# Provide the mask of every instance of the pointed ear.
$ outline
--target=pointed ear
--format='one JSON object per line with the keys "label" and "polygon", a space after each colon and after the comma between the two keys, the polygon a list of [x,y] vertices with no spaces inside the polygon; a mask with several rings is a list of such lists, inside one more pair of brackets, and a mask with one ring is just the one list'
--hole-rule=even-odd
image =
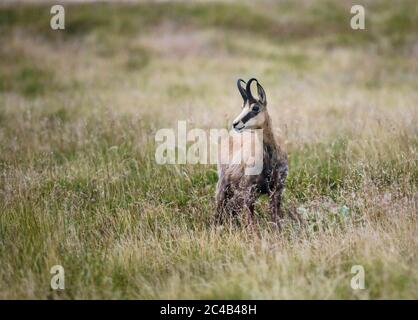
{"label": "pointed ear", "polygon": [[260,103],[263,103],[261,104],[266,105],[267,103],[266,96],[265,92],[263,88],[258,82],[257,80],[257,89]]}
{"label": "pointed ear", "polygon": [[254,81],[258,82],[257,81],[255,78],[251,78],[250,81],[249,79],[246,85],[246,90],[248,98],[250,102],[250,103],[254,103],[256,101],[253,96],[251,90],[251,85],[253,81]]}
{"label": "pointed ear", "polygon": [[241,79],[238,79],[237,82],[237,86],[240,93],[244,101],[244,106],[246,102],[247,102],[248,98],[246,91],[242,86],[241,83],[242,81],[245,85],[245,81]]}

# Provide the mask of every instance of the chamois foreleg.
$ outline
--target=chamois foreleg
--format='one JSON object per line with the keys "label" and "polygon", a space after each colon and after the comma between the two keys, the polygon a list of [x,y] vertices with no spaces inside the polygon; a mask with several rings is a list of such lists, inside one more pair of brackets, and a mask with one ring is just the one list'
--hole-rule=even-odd
{"label": "chamois foreleg", "polygon": [[227,213],[228,209],[229,208],[227,208],[231,201],[231,192],[229,184],[225,181],[226,180],[220,179],[217,185],[216,194],[216,203],[215,222],[220,224],[224,222],[226,213]]}
{"label": "chamois foreleg", "polygon": [[247,215],[247,219],[249,227],[254,225],[254,217],[256,197],[255,188],[253,185],[244,195],[244,200],[243,202],[245,211]]}

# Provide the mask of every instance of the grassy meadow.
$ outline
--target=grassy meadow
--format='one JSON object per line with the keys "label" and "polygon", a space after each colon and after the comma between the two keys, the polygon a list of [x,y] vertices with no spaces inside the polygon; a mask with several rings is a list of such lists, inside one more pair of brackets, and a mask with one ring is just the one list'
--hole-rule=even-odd
{"label": "grassy meadow", "polygon": [[[356,1],[366,7],[366,30],[353,31],[350,27],[352,1],[272,1],[180,2],[113,4],[66,4],[65,30],[53,31],[50,27],[50,4],[0,4],[0,299],[418,299],[418,7],[415,1]],[[257,77],[267,92],[268,107],[276,132],[284,138],[289,156],[289,172],[283,208],[286,215],[280,232],[270,226],[266,198],[257,203],[257,233],[239,224],[218,227],[212,223],[217,175],[215,165],[158,165],[155,160],[155,132],[162,128],[176,128],[178,120],[187,120],[188,128],[227,128],[240,111],[241,99],[235,84],[237,77]],[[365,290],[353,290],[350,285],[352,265],[363,265],[365,272]],[[51,290],[51,266],[62,265],[65,270],[65,290]]]}

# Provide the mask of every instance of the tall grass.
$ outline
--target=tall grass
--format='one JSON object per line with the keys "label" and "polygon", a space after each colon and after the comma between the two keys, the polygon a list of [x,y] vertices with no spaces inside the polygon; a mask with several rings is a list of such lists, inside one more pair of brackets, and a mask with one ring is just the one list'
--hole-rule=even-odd
{"label": "tall grass", "polygon": [[[328,1],[313,5],[309,1],[272,3],[267,1],[256,7],[248,3],[169,3],[122,5],[68,5],[66,31],[53,32],[49,28],[48,6],[11,5],[0,7],[1,48],[0,56],[0,298],[66,299],[71,298],[279,298],[418,299],[417,148],[418,99],[416,75],[417,13],[410,1],[395,6],[390,2],[365,1],[368,29],[359,34],[349,29],[349,7],[346,2]],[[257,224],[255,232],[239,223],[217,227],[212,223],[217,175],[214,165],[159,165],[154,161],[156,130],[176,126],[177,120],[188,120],[189,127],[224,128],[239,111],[241,102],[234,86],[236,77],[257,76],[266,88],[270,111],[276,131],[285,137],[290,162],[281,232],[270,227],[267,201],[263,197],[257,205]],[[55,291],[50,288],[50,268],[58,263],[65,268],[65,290]],[[352,265],[364,266],[366,290],[353,290],[350,286]]]}

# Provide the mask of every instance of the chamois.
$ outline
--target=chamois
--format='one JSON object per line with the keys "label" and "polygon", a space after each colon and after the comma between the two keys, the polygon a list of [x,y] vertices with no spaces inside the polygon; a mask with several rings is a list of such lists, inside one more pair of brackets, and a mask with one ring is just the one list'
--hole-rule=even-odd
{"label": "chamois", "polygon": [[[234,216],[243,209],[248,213],[248,223],[252,226],[254,218],[254,208],[257,198],[262,194],[268,195],[272,221],[274,225],[279,226],[278,215],[282,216],[280,212],[281,199],[288,171],[287,154],[273,133],[271,119],[267,110],[267,101],[264,89],[256,79],[252,78],[246,84],[245,90],[241,84],[246,82],[239,78],[236,85],[243,99],[242,111],[233,122],[235,132],[231,132],[225,145],[229,148],[226,151],[222,145],[218,151],[218,181],[216,189],[216,222],[222,222],[226,214]],[[251,143],[251,136],[257,131],[262,134],[262,146],[257,149],[262,160],[262,167],[258,174],[246,175],[245,166],[248,157],[242,155],[244,143]],[[257,85],[258,99],[254,98],[251,92],[251,84],[254,80]],[[235,158],[239,152],[242,159],[241,164],[233,164],[229,161]],[[231,148],[238,139],[238,148]],[[225,162],[225,154],[229,158]]]}

